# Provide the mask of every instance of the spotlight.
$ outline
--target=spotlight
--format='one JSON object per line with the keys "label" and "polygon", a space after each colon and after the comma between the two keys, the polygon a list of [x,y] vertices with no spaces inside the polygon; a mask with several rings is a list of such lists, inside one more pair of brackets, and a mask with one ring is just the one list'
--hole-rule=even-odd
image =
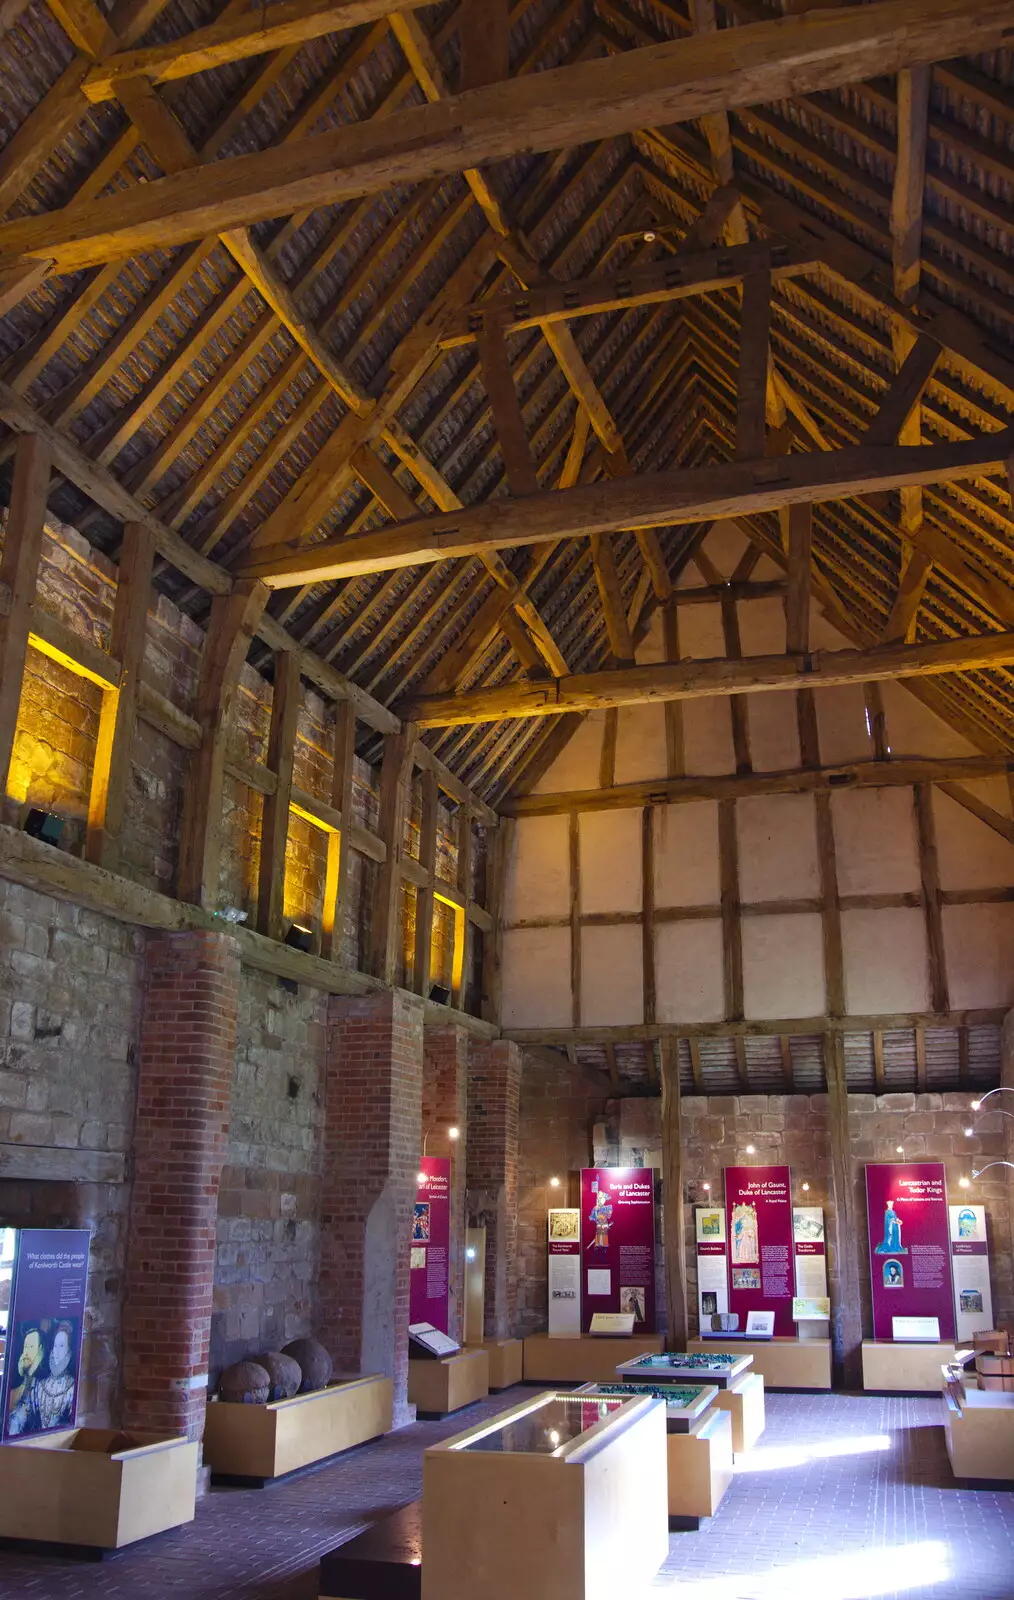
{"label": "spotlight", "polygon": [[745,1151],[746,1155],[754,1155],[756,1152],[756,1147],[751,1143],[746,1146]]}
{"label": "spotlight", "polygon": [[896,1153],[900,1155],[904,1153],[902,1145],[896,1145]]}
{"label": "spotlight", "polygon": [[711,1183],[706,1182],[702,1185],[704,1192],[709,1193],[711,1192]]}
{"label": "spotlight", "polygon": [[460,1128],[453,1126],[447,1129],[447,1136],[450,1141],[457,1141],[460,1137]]}
{"label": "spotlight", "polygon": [[966,1189],[970,1186],[970,1181],[968,1177],[964,1176],[959,1179],[959,1187]]}
{"label": "spotlight", "polygon": [[556,1176],[551,1176],[549,1180],[549,1186],[553,1188],[560,1188],[560,1179]]}
{"label": "spotlight", "polygon": [[474,1261],[476,1258],[476,1251],[474,1247],[467,1247],[465,1253],[467,1261]]}
{"label": "spotlight", "polygon": [[810,1192],[810,1185],[808,1182],[804,1182],[802,1185],[803,1192]]}
{"label": "spotlight", "polygon": [[284,944],[305,953],[311,953],[313,944],[313,930],[307,926],[292,921],[285,936]]}
{"label": "spotlight", "polygon": [[56,815],[37,808],[32,808],[28,812],[23,829],[28,835],[54,846],[59,844],[64,824],[63,819]]}
{"label": "spotlight", "polygon": [[421,1171],[417,1173],[417,1181],[420,1186],[427,1182],[427,1174]]}
{"label": "spotlight", "polygon": [[970,1126],[963,1129],[964,1137],[972,1137],[974,1134],[974,1128]]}
{"label": "spotlight", "polygon": [[658,235],[652,230],[647,230],[643,235],[643,242],[649,244],[655,241]]}
{"label": "spotlight", "polygon": [[444,1005],[449,1005],[451,994],[450,988],[439,984],[435,984],[430,987],[429,996],[430,1001]]}

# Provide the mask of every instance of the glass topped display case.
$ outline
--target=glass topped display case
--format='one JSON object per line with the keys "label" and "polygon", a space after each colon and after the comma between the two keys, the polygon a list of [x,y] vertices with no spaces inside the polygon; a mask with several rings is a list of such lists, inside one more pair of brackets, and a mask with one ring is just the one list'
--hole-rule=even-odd
{"label": "glass topped display case", "polygon": [[624,1382],[611,1384],[588,1384],[576,1392],[580,1396],[594,1397],[600,1407],[607,1407],[618,1397],[628,1398],[634,1393],[663,1400],[666,1406],[667,1432],[689,1432],[695,1422],[707,1412],[717,1399],[719,1391],[716,1385],[683,1385],[655,1382],[648,1378],[641,1380],[629,1378]]}
{"label": "glass topped display case", "polygon": [[640,1397],[616,1384],[613,1396],[596,1405],[569,1394],[544,1395],[533,1408],[507,1423],[498,1418],[490,1430],[469,1439],[462,1447],[465,1451],[559,1455],[598,1423],[616,1414],[631,1399]]}
{"label": "glass topped display case", "polygon": [[721,1389],[728,1388],[753,1366],[753,1355],[711,1351],[704,1353],[665,1353],[658,1355],[643,1355],[616,1367],[616,1376],[622,1380],[633,1379],[646,1379],[658,1384],[695,1384],[704,1380]]}

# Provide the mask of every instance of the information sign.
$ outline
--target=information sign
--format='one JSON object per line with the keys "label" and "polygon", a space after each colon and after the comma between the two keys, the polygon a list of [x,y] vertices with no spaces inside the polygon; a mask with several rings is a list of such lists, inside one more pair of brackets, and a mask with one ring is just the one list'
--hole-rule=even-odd
{"label": "information sign", "polygon": [[652,1168],[599,1167],[581,1170],[581,1215],[582,1331],[588,1331],[595,1312],[609,1312],[633,1315],[635,1332],[655,1332],[655,1232],[654,1173]]}
{"label": "information sign", "polygon": [[795,1331],[792,1319],[793,1279],[793,1226],[789,1168],[785,1166],[726,1167],[725,1172],[726,1216],[729,1242],[730,1310],[739,1315],[742,1327],[753,1310],[774,1312],[774,1334],[791,1337]]}
{"label": "information sign", "polygon": [[42,1434],[73,1427],[76,1417],[86,1300],[90,1234],[85,1230],[24,1230],[18,1230],[13,1269],[3,1378],[0,1384],[0,1438],[9,1439]]}
{"label": "information sign", "polygon": [[410,1264],[410,1314],[412,1323],[427,1323],[446,1334],[449,1328],[449,1280],[451,1163],[448,1158],[424,1156],[420,1162],[413,1216]]}
{"label": "information sign", "polygon": [[899,1336],[894,1331],[895,1319],[937,1319],[940,1339],[948,1342],[955,1338],[955,1325],[945,1171],[942,1162],[867,1164],[866,1178],[874,1337],[885,1341]]}
{"label": "information sign", "polygon": [[985,1207],[967,1204],[949,1206],[949,1218],[956,1327],[956,1337],[962,1343],[970,1341],[975,1332],[994,1328],[993,1317]]}

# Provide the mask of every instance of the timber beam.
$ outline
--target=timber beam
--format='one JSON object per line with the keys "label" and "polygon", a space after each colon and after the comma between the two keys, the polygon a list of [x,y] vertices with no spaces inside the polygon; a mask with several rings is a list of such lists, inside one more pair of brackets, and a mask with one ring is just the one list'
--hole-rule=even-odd
{"label": "timber beam", "polygon": [[758,22],[532,74],[283,146],[218,161],[196,182],[185,172],[58,211],[15,220],[0,227],[0,268],[26,256],[50,259],[60,273],[198,239],[221,231],[467,170],[516,155],[558,150],[647,128],[697,120],[714,112],[825,90],[956,56],[971,55],[1003,45],[1011,26],[1011,0],[983,0],[971,11],[965,0],[890,0],[880,3]]}
{"label": "timber beam", "polygon": [[516,681],[502,687],[414,699],[400,708],[402,715],[425,727],[462,725],[520,717],[561,715],[618,706],[780,690],[789,691],[971,671],[1014,665],[1014,632],[915,644],[885,644],[871,648],[733,659],[727,657],[640,665],[543,681]]}
{"label": "timber beam", "polygon": [[274,589],[410,566],[526,544],[759,513],[789,505],[852,497],[905,486],[951,481],[1005,471],[1007,458],[1014,452],[1014,428],[966,441],[925,446],[857,447],[628,477],[510,500],[499,499],[461,512],[422,518],[374,533],[329,539],[295,552],[287,544],[260,548],[240,570],[240,576],[258,578]]}

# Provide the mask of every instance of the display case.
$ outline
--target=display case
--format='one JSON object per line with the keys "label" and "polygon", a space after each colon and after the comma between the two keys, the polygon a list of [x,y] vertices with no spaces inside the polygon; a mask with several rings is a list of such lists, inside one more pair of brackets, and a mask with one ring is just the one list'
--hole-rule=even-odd
{"label": "display case", "polygon": [[1008,1483],[1014,1481],[1014,1393],[980,1388],[975,1374],[965,1374],[957,1364],[942,1366],[945,1409],[945,1437],[951,1468],[955,1478],[966,1480],[985,1480]]}
{"label": "display case", "polygon": [[281,1401],[258,1404],[232,1404],[217,1400],[207,1407],[203,1452],[204,1461],[216,1476],[260,1485],[390,1432],[392,1425],[392,1380],[383,1375],[334,1379],[326,1388]]}
{"label": "display case", "polygon": [[654,1357],[645,1357],[617,1368],[617,1377],[626,1381],[646,1380],[659,1385],[679,1385],[706,1382],[716,1388],[716,1406],[730,1414],[733,1452],[738,1455],[751,1449],[765,1429],[765,1388],[763,1378],[753,1370],[753,1355],[737,1352],[683,1352]]}
{"label": "display case", "polygon": [[733,1480],[732,1416],[718,1404],[723,1393],[714,1384],[686,1385],[643,1379],[611,1384],[589,1384],[576,1393],[596,1398],[601,1405],[632,1392],[662,1400],[666,1407],[668,1512],[670,1529],[697,1529],[702,1518],[713,1516]]}
{"label": "display case", "polygon": [[[745,1336],[736,1341],[735,1349],[744,1354],[751,1354],[754,1359],[754,1371],[762,1377],[767,1388],[807,1391],[830,1391],[832,1384],[831,1347],[829,1338],[805,1338],[778,1336],[768,1339],[751,1339]],[[713,1348],[722,1349],[728,1338],[726,1334],[714,1333],[700,1339],[689,1339],[687,1349],[692,1353],[706,1352]]]}
{"label": "display case", "polygon": [[423,1543],[422,1600],[587,1600],[612,1600],[651,1581],[668,1551],[666,1407],[654,1397],[590,1397],[544,1392],[425,1451],[423,1462]]}

